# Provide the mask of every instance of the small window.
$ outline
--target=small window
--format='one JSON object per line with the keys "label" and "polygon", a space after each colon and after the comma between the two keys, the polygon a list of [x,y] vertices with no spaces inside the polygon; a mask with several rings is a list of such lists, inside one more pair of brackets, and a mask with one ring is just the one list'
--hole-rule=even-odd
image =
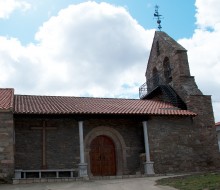
{"label": "small window", "polygon": [[170,64],[169,59],[168,57],[165,57],[163,64],[164,71],[164,75],[166,83],[168,83],[172,81],[172,76]]}

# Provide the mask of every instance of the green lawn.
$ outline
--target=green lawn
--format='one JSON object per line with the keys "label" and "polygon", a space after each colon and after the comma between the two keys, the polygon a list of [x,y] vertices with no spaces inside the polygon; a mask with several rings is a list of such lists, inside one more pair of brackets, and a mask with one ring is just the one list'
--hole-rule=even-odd
{"label": "green lawn", "polygon": [[165,178],[157,181],[157,184],[160,185],[172,186],[173,187],[180,190],[220,190],[220,172],[216,173],[212,173],[198,174],[186,176],[173,177],[169,178]]}

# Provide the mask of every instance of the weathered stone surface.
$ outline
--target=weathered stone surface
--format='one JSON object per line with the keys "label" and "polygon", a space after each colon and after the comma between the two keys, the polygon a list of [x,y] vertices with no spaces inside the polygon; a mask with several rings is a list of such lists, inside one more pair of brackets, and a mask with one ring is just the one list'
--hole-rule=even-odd
{"label": "weathered stone surface", "polygon": [[217,169],[220,167],[219,161],[219,154],[216,150],[215,138],[215,133],[213,133],[213,128],[204,128],[202,129],[194,126],[191,119],[187,117],[185,118],[173,117],[157,117],[159,118],[149,120],[149,134],[151,153],[152,160],[154,161],[155,171],[157,173],[169,173],[176,172],[195,171],[199,171]]}
{"label": "weathered stone surface", "polygon": [[[190,75],[189,65],[186,50],[166,34],[163,32],[156,32],[155,35],[150,56],[147,67],[146,74],[146,80],[148,85],[149,91],[156,87],[151,79],[155,74],[155,69],[162,81],[166,81],[164,62],[165,60],[169,60],[170,69],[171,75],[171,81],[167,84],[173,87],[173,88],[186,104],[188,110],[196,112],[198,116],[194,118],[194,124],[198,127],[206,126],[206,127],[214,125],[214,119],[212,105],[211,100],[211,96],[204,96],[198,87],[195,81],[193,76]],[[158,56],[157,49],[157,42],[161,53]],[[157,98],[162,101],[163,97],[159,95],[153,99]],[[163,100],[167,101],[166,99]]]}
{"label": "weathered stone surface", "polygon": [[9,178],[13,176],[14,170],[14,135],[13,118],[13,114],[10,112],[0,112],[0,178]]}
{"label": "weathered stone surface", "polygon": [[[159,172],[166,171],[170,172],[181,171],[192,171],[219,168],[220,156],[217,145],[217,141],[214,123],[213,108],[212,110],[211,96],[206,96],[202,94],[197,85],[193,76],[190,75],[189,65],[187,56],[187,52],[184,48],[171,38],[165,32],[156,32],[152,46],[152,48],[147,67],[146,74],[146,81],[148,86],[148,90],[152,90],[156,87],[151,78],[157,73],[162,81],[166,81],[165,69],[164,65],[166,60],[169,60],[171,79],[166,85],[170,85],[177,93],[185,103],[188,109],[198,114],[196,117],[186,123],[182,118],[178,118],[175,123],[171,121],[176,119],[174,118],[166,120],[161,119],[149,121],[152,124],[149,126],[155,125],[153,132],[158,134],[158,138],[151,137],[150,140],[152,144],[154,152],[152,152],[155,164],[155,170]],[[162,101],[168,101],[162,94],[158,94],[152,99],[158,99]],[[169,143],[173,141],[173,145]]]}
{"label": "weathered stone surface", "polygon": [[105,127],[110,128],[111,128],[119,133],[123,139],[124,143],[125,143],[125,147],[122,146],[122,150],[121,150],[117,153],[122,152],[122,154],[118,163],[118,165],[122,165],[122,174],[135,174],[137,170],[138,171],[140,170],[140,166],[139,157],[140,153],[144,152],[144,141],[142,125],[141,121],[135,120],[135,118],[131,119],[91,119],[87,121],[85,121],[85,126],[84,133],[85,131],[85,136],[94,129],[99,127],[103,128],[103,134],[105,131]]}
{"label": "weathered stone surface", "polygon": [[[193,171],[200,171],[214,169],[218,168],[220,162],[218,156],[213,153],[213,145],[215,138],[212,128],[199,128],[194,126],[191,117],[151,116],[148,121],[148,129],[151,159],[154,163],[155,173],[169,173]],[[49,126],[57,127],[55,130],[48,130],[46,135],[47,141],[46,151],[47,165],[48,169],[53,169],[78,168],[79,160],[79,146],[78,123],[76,119],[48,119]],[[84,139],[95,129],[99,128],[104,130],[109,129],[117,131],[121,136],[125,143],[125,161],[121,157],[120,163],[126,162],[126,165],[123,165],[122,174],[135,174],[141,171],[142,165],[145,160],[139,158],[144,151],[144,141],[142,124],[142,120],[130,119],[84,119]],[[40,130],[33,130],[29,126],[40,126],[40,121],[28,119],[22,120],[16,119],[15,126],[16,135],[15,158],[15,165],[16,169],[41,169],[42,157],[42,139]],[[89,164],[89,153],[85,161]],[[100,135],[100,131],[93,135]]]}
{"label": "weathered stone surface", "polygon": [[[79,162],[77,158],[79,154],[78,126],[76,121],[64,120],[54,119],[56,120],[49,120],[47,123],[48,127],[56,127],[52,130],[46,130],[46,152],[47,168],[55,169],[71,168],[76,167]],[[42,127],[42,123],[40,119],[33,119],[31,120],[25,119],[21,120],[16,120],[15,125],[15,136],[16,140],[15,149],[15,169],[42,169],[42,130],[37,130],[36,127]]]}
{"label": "weathered stone surface", "polygon": [[[50,126],[56,127],[56,130],[49,130],[46,132],[46,136],[47,142],[46,149],[47,169],[53,169],[78,168],[79,161],[79,146],[78,123],[75,119],[56,119],[54,120],[48,120],[48,123],[51,123]],[[140,153],[144,152],[144,142],[142,130],[142,126],[141,121],[134,121],[131,119],[90,119],[84,121],[84,137],[86,137],[89,132],[94,129],[101,126],[103,127],[106,126],[110,128],[114,128],[123,138],[125,142],[126,146],[125,150],[127,162],[126,168],[124,172],[127,173],[134,174],[140,170],[140,166],[139,157]],[[15,148],[15,169],[41,169],[42,157],[42,135],[40,130],[35,130],[31,129],[31,126],[40,127],[40,119],[37,123],[36,119],[33,120],[29,119],[22,120],[16,119],[15,126],[16,141]],[[87,159],[86,162],[90,162]]]}

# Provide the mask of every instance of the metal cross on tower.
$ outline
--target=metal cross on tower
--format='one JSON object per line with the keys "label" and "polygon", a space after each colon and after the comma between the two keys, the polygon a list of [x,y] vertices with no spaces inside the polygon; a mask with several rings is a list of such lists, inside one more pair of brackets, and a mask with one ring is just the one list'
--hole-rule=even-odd
{"label": "metal cross on tower", "polygon": [[160,15],[158,11],[159,7],[158,5],[155,6],[155,10],[154,17],[158,18],[157,19],[158,28],[161,32],[162,27],[161,24],[161,18],[162,20],[161,16],[163,15]]}

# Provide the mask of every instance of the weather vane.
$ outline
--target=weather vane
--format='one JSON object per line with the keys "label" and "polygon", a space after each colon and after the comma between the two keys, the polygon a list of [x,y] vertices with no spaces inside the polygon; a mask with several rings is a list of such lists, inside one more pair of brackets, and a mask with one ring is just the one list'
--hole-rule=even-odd
{"label": "weather vane", "polygon": [[155,6],[155,10],[154,17],[158,18],[157,19],[158,28],[161,32],[162,27],[161,24],[161,18],[162,20],[161,16],[163,15],[160,15],[158,11],[159,7],[158,5]]}

